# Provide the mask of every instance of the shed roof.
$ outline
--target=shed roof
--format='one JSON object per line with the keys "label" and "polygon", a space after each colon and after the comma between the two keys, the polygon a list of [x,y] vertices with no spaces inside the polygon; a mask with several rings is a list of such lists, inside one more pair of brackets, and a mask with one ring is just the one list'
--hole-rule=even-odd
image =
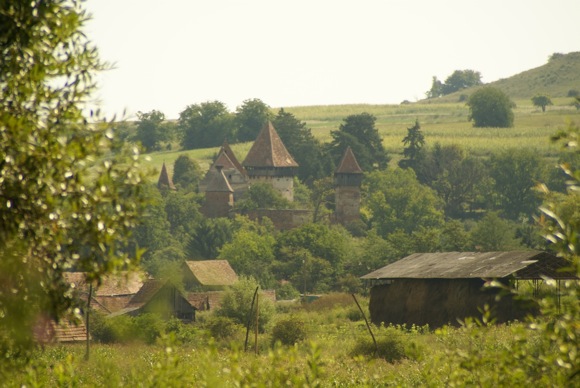
{"label": "shed roof", "polygon": [[205,260],[203,261],[186,261],[185,265],[201,285],[208,286],[226,286],[235,283],[239,279],[227,260]]}
{"label": "shed roof", "polygon": [[264,126],[253,144],[244,161],[242,166],[249,167],[276,167],[280,168],[293,167],[298,167],[298,165],[287,150],[271,122],[268,121]]}
{"label": "shed roof", "polygon": [[343,174],[361,174],[364,172],[359,165],[350,146],[346,150],[340,163],[337,169],[336,168],[336,173]]}
{"label": "shed roof", "polygon": [[379,279],[399,279],[403,278],[416,279],[454,279],[477,278],[504,278],[511,276],[521,279],[539,279],[546,277],[557,279],[570,279],[576,276],[570,272],[562,272],[570,265],[566,260],[546,252],[536,251],[509,251],[505,252],[452,252],[430,253],[416,253],[361,277],[366,280]]}

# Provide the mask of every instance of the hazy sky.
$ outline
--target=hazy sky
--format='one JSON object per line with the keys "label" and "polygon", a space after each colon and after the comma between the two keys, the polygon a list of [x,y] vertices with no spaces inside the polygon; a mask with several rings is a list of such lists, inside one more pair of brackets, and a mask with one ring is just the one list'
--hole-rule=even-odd
{"label": "hazy sky", "polygon": [[160,110],[169,118],[176,118],[189,105],[212,100],[222,101],[233,111],[247,99],[258,98],[272,107],[365,103],[372,104],[397,104],[406,99],[412,101],[424,98],[434,75],[443,81],[456,69],[472,69],[480,72],[484,82],[492,82],[544,64],[552,53],[580,51],[580,0],[363,0],[344,1],[340,0],[88,0],[86,6],[93,17],[85,30],[90,40],[99,48],[102,59],[115,64],[115,68],[99,76],[100,89],[97,94],[101,108],[108,116],[126,111],[130,119],[138,111]]}

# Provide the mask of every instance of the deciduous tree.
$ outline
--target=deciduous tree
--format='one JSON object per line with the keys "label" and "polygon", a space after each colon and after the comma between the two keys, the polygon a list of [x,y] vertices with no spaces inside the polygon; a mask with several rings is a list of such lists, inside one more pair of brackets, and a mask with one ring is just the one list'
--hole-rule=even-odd
{"label": "deciduous tree", "polygon": [[44,1],[9,1],[0,3],[0,354],[4,362],[24,354],[32,340],[32,327],[47,317],[57,319],[72,315],[75,306],[69,284],[64,280],[64,273],[72,269],[85,272],[87,281],[98,283],[103,275],[135,263],[135,256],[124,253],[126,238],[134,226],[143,204],[140,187],[143,177],[139,171],[139,156],[136,150],[123,150],[122,144],[116,140],[109,124],[94,116],[85,115],[86,103],[94,90],[94,75],[105,67],[99,59],[97,50],[89,43],[81,30],[88,18],[80,1],[48,0]]}
{"label": "deciduous tree", "polygon": [[237,129],[237,140],[241,142],[254,141],[262,128],[267,121],[272,119],[272,114],[269,106],[259,99],[249,99],[244,101],[241,106],[237,107],[235,115],[235,122]]}
{"label": "deciduous tree", "polygon": [[234,116],[228,110],[225,104],[219,101],[210,101],[199,104],[190,105],[180,113],[178,121],[178,127],[181,133],[181,145],[185,150],[219,146],[228,138],[234,138],[235,132]]}
{"label": "deciduous tree", "polygon": [[168,132],[164,126],[165,116],[161,111],[154,110],[144,113],[138,111],[137,116],[139,120],[137,124],[136,134],[133,140],[140,142],[146,152],[156,151],[160,149],[161,145],[161,142],[167,140],[169,136]]}
{"label": "deciduous tree", "polygon": [[542,112],[545,112],[547,106],[552,105],[554,105],[553,104],[550,97],[546,95],[542,94],[540,94],[535,96],[531,99],[534,106],[542,108]]}
{"label": "deciduous tree", "polygon": [[475,127],[490,127],[507,128],[513,126],[514,117],[513,110],[514,104],[504,92],[496,88],[488,86],[480,89],[473,93],[469,98],[467,102],[470,112],[468,117],[469,121],[473,120]]}

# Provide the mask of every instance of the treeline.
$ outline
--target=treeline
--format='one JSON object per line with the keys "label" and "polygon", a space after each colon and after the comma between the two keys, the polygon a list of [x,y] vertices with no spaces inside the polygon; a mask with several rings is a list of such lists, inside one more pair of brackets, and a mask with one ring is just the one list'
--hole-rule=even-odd
{"label": "treeline", "polygon": [[[280,110],[273,123],[290,152],[304,168],[295,179],[295,203],[288,203],[267,185],[253,184],[246,197],[235,204],[241,214],[232,219],[206,219],[199,213],[203,198],[197,187],[202,174],[195,162],[183,154],[175,161],[173,180],[179,191],[166,191],[150,186],[151,204],[134,234],[134,245],[147,249],[142,260],[144,268],[154,275],[179,277],[179,266],[183,260],[223,258],[228,260],[238,274],[255,277],[264,287],[277,289],[279,297],[291,297],[301,293],[318,293],[330,291],[361,292],[360,276],[412,253],[444,251],[489,251],[523,249],[548,249],[535,218],[543,198],[535,188],[540,183],[546,183],[555,193],[565,193],[566,177],[556,165],[545,160],[533,150],[515,149],[492,153],[486,158],[475,157],[458,145],[426,144],[418,119],[409,129],[403,141],[403,159],[395,166],[388,166],[389,157],[382,146],[373,115],[363,113],[346,117],[336,131],[332,131],[332,141],[325,144],[314,139],[306,125],[284,110]],[[361,221],[345,227],[331,224],[331,215],[334,210],[333,170],[335,162],[347,146],[351,146],[365,174],[362,189]],[[259,208],[307,208],[313,210],[313,222],[288,231],[276,231],[270,222],[255,223],[243,215],[244,209]],[[563,154],[560,161],[578,165],[578,154]]]}

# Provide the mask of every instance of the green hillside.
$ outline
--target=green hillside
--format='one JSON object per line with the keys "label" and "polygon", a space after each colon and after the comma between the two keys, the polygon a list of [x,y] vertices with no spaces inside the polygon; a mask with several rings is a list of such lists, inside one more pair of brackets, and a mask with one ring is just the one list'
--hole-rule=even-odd
{"label": "green hillside", "polygon": [[[400,159],[403,149],[402,140],[410,127],[418,118],[428,146],[438,143],[443,145],[456,144],[476,155],[485,156],[496,150],[517,147],[535,149],[545,157],[555,157],[558,148],[549,142],[549,137],[559,129],[563,128],[569,120],[580,123],[580,112],[571,105],[573,99],[567,96],[570,90],[580,90],[580,52],[561,55],[555,55],[544,65],[490,84],[502,88],[516,103],[514,128],[474,128],[468,120],[469,109],[464,102],[459,102],[461,95],[469,94],[475,89],[468,89],[440,98],[399,105],[374,105],[364,104],[317,106],[284,107],[285,111],[291,113],[300,120],[305,122],[315,136],[323,142],[329,142],[331,131],[336,130],[347,116],[367,112],[377,117],[376,125],[383,139],[383,143],[395,163]],[[149,154],[150,160],[145,164],[158,172],[164,161],[171,170],[174,161],[180,154],[185,153],[198,161],[203,169],[207,169],[218,148],[186,151],[175,151],[179,145],[175,144],[173,151],[166,151]],[[530,98],[537,93],[545,93],[551,96],[554,105],[548,107],[545,113],[533,105]],[[231,145],[239,160],[243,160],[250,147],[250,143]],[[271,109],[275,115],[279,111],[279,107]],[[154,172],[151,179],[157,179]]]}
{"label": "green hillside", "polygon": [[[522,72],[511,77],[486,84],[486,86],[493,86],[501,89],[513,99],[529,99],[537,94],[546,94],[553,98],[562,97],[567,97],[570,90],[575,90],[580,92],[580,52],[574,52],[566,54],[553,54],[550,58],[547,63],[539,67]],[[459,101],[461,95],[469,95],[477,88],[467,88],[434,100],[441,102]],[[426,100],[423,102],[434,101],[432,100]]]}

